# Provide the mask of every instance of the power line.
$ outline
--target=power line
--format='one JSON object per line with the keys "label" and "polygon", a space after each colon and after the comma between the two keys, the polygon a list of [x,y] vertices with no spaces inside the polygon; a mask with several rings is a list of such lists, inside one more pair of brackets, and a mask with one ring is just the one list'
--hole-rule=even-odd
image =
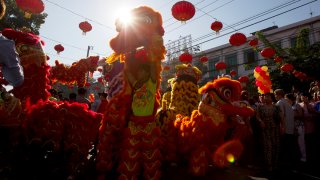
{"label": "power line", "polygon": [[[267,10],[263,12],[250,17],[235,23],[227,27],[222,29],[220,32],[223,32],[232,28],[232,29],[236,30],[233,28],[237,26],[251,21],[258,18],[263,17],[263,16],[275,11],[282,9],[288,6],[298,2],[302,0],[292,0],[294,1],[287,2],[279,6],[277,6],[273,8]],[[206,38],[212,36],[212,33],[208,33],[208,34],[201,36],[195,39],[193,39],[193,42],[196,42]]]}
{"label": "power line", "polygon": [[[86,53],[87,49],[81,48],[74,45],[62,42],[48,37],[41,35],[39,36],[46,39],[47,39],[54,42],[68,46],[81,51],[85,51]],[[92,52],[100,56],[100,55],[105,56],[109,56],[105,54],[92,51],[90,52]]]}
{"label": "power line", "polygon": [[[218,19],[214,17],[202,10],[197,8],[197,10],[198,10],[202,12],[208,16],[215,20],[219,20]],[[226,23],[221,21],[222,23],[226,25],[226,26],[231,28],[235,30],[237,29],[235,29],[231,26]]]}
{"label": "power line", "polygon": [[[207,5],[200,8],[197,9],[203,9],[210,6],[211,5],[219,1],[220,0],[216,0],[208,4]],[[175,24],[179,21],[176,21],[172,23],[165,26],[165,28],[166,28],[173,25],[174,24]],[[187,22],[190,22],[195,21],[192,19],[189,21]],[[203,2],[202,0],[201,2]]]}
{"label": "power line", "polygon": [[71,13],[75,15],[85,19],[89,21],[93,22],[99,25],[109,29],[112,30],[113,30],[115,29],[111,27],[97,21],[84,16],[71,10],[64,7],[56,3],[52,2],[48,0],[45,0],[45,1],[54,5]]}
{"label": "power line", "polygon": [[[74,61],[74,58],[67,57],[65,56],[61,56],[56,54],[45,52],[45,54],[52,56],[53,56],[61,58],[68,59]],[[58,58],[59,62],[60,62],[60,61]]]}
{"label": "power line", "polygon": [[[309,4],[314,2],[318,0],[314,0],[310,2],[304,4],[288,10],[277,14],[270,17],[264,19],[257,22],[255,22],[253,23],[240,28],[238,30],[244,29],[251,26],[262,22],[278,16],[286,13],[291,11],[302,7]],[[202,44],[213,40],[217,38],[213,38],[208,40],[207,40],[197,44],[197,45],[201,45]],[[224,36],[235,32],[237,31],[232,31],[223,35],[221,36]],[[220,35],[219,37],[221,37]]]}
{"label": "power line", "polygon": [[[261,59],[257,59],[256,61],[252,62],[246,62],[234,64],[228,67],[238,67],[242,65],[246,65],[253,64],[257,63],[261,61],[266,61],[269,59],[264,59],[265,58]],[[287,35],[289,36],[285,36],[280,38],[273,39],[273,40],[269,42],[271,43],[275,43],[279,41],[280,39],[281,43],[282,43],[290,41],[291,40],[287,38],[294,37],[293,35]],[[250,49],[250,47],[243,47],[245,48],[238,49],[231,51],[228,52],[228,55],[233,54],[235,52],[246,50]],[[318,32],[320,29],[320,28],[316,28],[309,32],[311,33]],[[219,57],[217,56],[206,56],[209,58],[209,62],[211,57]],[[205,71],[206,72],[211,72],[215,70],[213,69],[209,70]],[[214,60],[213,62],[215,62]],[[208,68],[210,69],[210,67]]]}
{"label": "power line", "polygon": [[[277,6],[268,10],[251,17],[236,23],[232,25],[231,26],[232,27],[234,27],[250,21],[254,19],[256,19],[262,16],[270,13],[283,8],[298,2],[302,0],[293,0],[288,2],[287,2],[279,6]],[[173,29],[166,33],[174,32],[172,31],[174,31],[182,27],[182,26],[183,25],[179,26]],[[224,28],[219,32],[222,32],[226,30],[230,29],[230,26],[225,28]],[[199,17],[196,18],[190,21],[191,22],[193,22],[195,20],[201,18]],[[208,36],[212,34],[206,34],[208,35],[204,35],[208,37]],[[207,13],[214,11],[212,10],[208,12]],[[203,14],[201,17],[204,16]]]}
{"label": "power line", "polygon": [[[282,42],[280,43],[283,43],[291,41],[291,40],[287,38],[296,37],[295,34],[291,34],[291,35],[284,36],[277,38],[274,39],[268,42],[272,43],[276,43],[280,41]],[[246,50],[252,48],[247,46],[240,49],[237,49],[229,51],[228,50],[228,55],[231,54],[235,53],[236,52]],[[311,31],[309,32],[312,33],[319,32],[320,28],[315,28]],[[217,56],[206,56],[210,59],[212,57],[219,57]],[[263,45],[261,44],[259,47],[260,47]]]}
{"label": "power line", "polygon": [[[300,8],[309,4],[317,1],[318,0],[314,0],[310,2],[304,4],[288,10],[277,14],[272,16],[259,21],[253,23],[245,26],[238,29],[237,30],[237,31],[249,27],[262,22],[270,19],[275,17],[286,13],[296,9]],[[227,33],[226,33],[217,37],[212,38],[204,41],[190,47],[195,47],[208,42],[216,39],[230,34],[236,32],[236,31],[232,31]],[[180,52],[180,50],[178,51],[172,53],[172,54]],[[171,49],[173,49],[172,47]]]}
{"label": "power line", "polygon": [[[218,9],[223,7],[228,4],[236,0],[232,0],[228,2],[220,6],[219,6],[216,8],[207,12],[208,13],[212,12]],[[207,14],[203,14],[203,15],[197,17],[190,20],[189,22],[192,22],[206,15]],[[183,25],[178,26],[180,27],[174,28],[174,29],[167,32],[168,33],[172,32],[183,26]],[[170,24],[165,27],[166,28],[176,23],[177,22]],[[219,0],[215,0],[217,1]]]}
{"label": "power line", "polygon": [[[163,23],[165,23],[171,20],[172,19],[174,18],[172,17],[168,18],[168,19],[163,21]],[[194,5],[195,6],[205,1],[206,0],[203,0],[199,2]],[[173,0],[168,3],[168,4],[173,1]],[[173,24],[177,22],[176,20]],[[214,2],[219,1],[217,0]],[[212,3],[211,2],[211,4],[212,4]]]}

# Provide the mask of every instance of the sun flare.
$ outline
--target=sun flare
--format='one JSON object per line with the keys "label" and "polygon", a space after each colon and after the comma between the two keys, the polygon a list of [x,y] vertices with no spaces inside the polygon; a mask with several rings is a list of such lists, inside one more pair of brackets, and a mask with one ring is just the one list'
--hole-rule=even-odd
{"label": "sun flare", "polygon": [[116,14],[117,14],[116,17],[119,21],[125,25],[128,25],[132,23],[132,14],[130,13],[130,9],[128,8],[122,8],[118,10],[117,9]]}

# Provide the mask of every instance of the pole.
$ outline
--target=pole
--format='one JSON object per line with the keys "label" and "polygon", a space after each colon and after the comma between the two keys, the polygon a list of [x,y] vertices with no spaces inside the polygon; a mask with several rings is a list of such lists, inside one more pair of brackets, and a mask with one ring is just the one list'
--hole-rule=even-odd
{"label": "pole", "polygon": [[92,48],[92,46],[88,46],[87,51],[87,57],[89,57],[89,53],[91,48]]}
{"label": "pole", "polygon": [[[93,46],[88,46],[87,51],[87,59],[89,56],[90,50],[93,49]],[[86,82],[90,81],[89,80],[89,73],[91,72],[87,72],[86,75]]]}

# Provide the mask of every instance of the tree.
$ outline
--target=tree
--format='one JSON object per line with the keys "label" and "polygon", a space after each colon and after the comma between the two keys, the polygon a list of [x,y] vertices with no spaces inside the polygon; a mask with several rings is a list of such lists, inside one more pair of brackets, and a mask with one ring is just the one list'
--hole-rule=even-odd
{"label": "tree", "polygon": [[24,13],[18,8],[15,2],[15,0],[5,0],[5,3],[7,7],[5,16],[4,16],[2,20],[0,20],[0,30],[2,30],[5,28],[11,28],[17,30],[17,29],[26,28],[30,29],[32,33],[37,34],[38,36],[40,27],[45,21],[45,19],[48,15],[46,13],[36,14],[32,14],[31,18],[27,19],[24,17]]}
{"label": "tree", "polygon": [[[261,41],[264,43],[265,47],[270,47],[276,50],[276,55],[282,57],[284,63],[288,63],[293,65],[295,70],[302,72],[306,74],[308,78],[304,80],[300,80],[292,74],[281,72],[280,68],[282,64],[276,64],[276,69],[270,71],[270,76],[273,85],[273,89],[281,88],[288,92],[291,90],[292,86],[299,87],[301,91],[306,91],[309,87],[310,81],[315,80],[315,79],[320,80],[320,42],[317,42],[311,45],[310,46],[309,39],[309,35],[310,29],[302,29],[299,33],[296,40],[295,46],[290,48],[282,48],[273,44],[269,42],[266,38],[261,32],[257,32],[256,35],[259,39]],[[274,62],[269,62],[266,64],[272,65]]]}

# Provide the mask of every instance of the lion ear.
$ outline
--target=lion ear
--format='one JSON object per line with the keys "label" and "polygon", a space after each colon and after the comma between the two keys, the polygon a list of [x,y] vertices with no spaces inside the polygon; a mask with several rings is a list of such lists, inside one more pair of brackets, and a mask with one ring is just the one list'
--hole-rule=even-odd
{"label": "lion ear", "polygon": [[158,31],[159,35],[163,36],[165,32],[163,27],[161,25],[158,29]]}

